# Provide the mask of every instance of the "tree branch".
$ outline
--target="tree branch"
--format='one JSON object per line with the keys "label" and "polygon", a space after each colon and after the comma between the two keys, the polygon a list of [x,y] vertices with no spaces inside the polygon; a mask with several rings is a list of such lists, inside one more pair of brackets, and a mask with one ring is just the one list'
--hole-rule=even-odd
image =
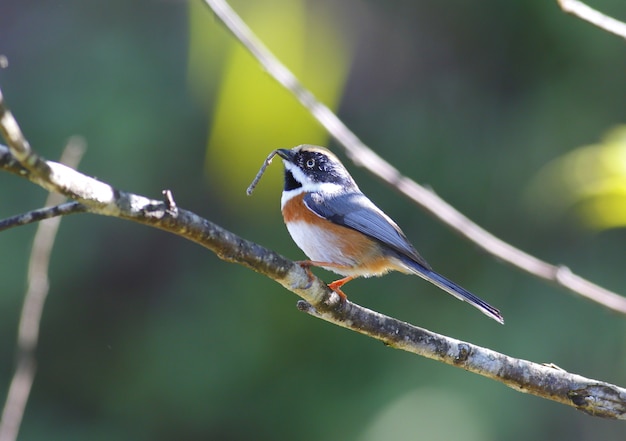
{"label": "tree branch", "polygon": [[[373,311],[348,301],[344,302],[320,280],[297,264],[270,250],[246,240],[191,212],[177,207],[170,192],[165,192],[165,201],[154,200],[138,195],[118,190],[105,183],[86,176],[69,167],[39,157],[30,149],[20,160],[15,157],[29,173],[20,175],[46,188],[56,189],[80,202],[87,212],[127,219],[164,230],[197,243],[214,252],[223,260],[240,264],[264,275],[280,284],[303,299],[298,305],[300,309],[314,316],[381,341],[392,347],[420,355],[473,372],[503,383],[517,390],[569,405],[591,415],[611,418],[626,419],[626,389],[607,383],[586,378],[555,368],[511,357],[472,344],[434,333]],[[10,154],[17,150],[13,138],[7,138]],[[18,140],[18,145],[28,145],[24,140]],[[0,156],[8,154],[0,146]],[[7,120],[0,115],[0,125]],[[97,192],[87,191],[94,188],[101,189]],[[7,112],[3,102],[0,108]]]}
{"label": "tree branch", "polygon": [[573,273],[567,268],[561,265],[551,265],[503,241],[479,226],[438,196],[435,192],[420,185],[402,174],[368,147],[326,106],[320,102],[299,81],[262,43],[229,5],[225,0],[204,0],[218,18],[275,80],[296,97],[311,114],[345,150],[346,154],[356,165],[361,166],[388,184],[449,227],[455,232],[498,259],[541,279],[551,282],[614,311],[626,315],[626,298],[593,283]]}
{"label": "tree branch", "polygon": [[[45,302],[49,289],[48,269],[53,245],[56,237],[61,218],[57,217],[40,223],[34,238],[29,262],[27,279],[28,285],[19,322],[17,341],[17,353],[16,368],[9,387],[5,404],[0,420],[0,441],[12,441],[16,440],[36,372],[36,364],[35,353],[39,336],[39,328]],[[55,205],[63,201],[64,197],[56,193],[49,193],[45,206],[57,205],[48,210],[44,209],[28,213],[19,217],[23,226],[29,218],[31,222],[61,215],[64,210],[58,208],[69,204]],[[84,151],[83,144],[70,140],[63,153],[61,161],[71,166],[77,166]],[[74,201],[68,205],[75,205]]]}
{"label": "tree branch", "polygon": [[608,32],[626,39],[626,23],[619,21],[596,10],[577,0],[557,0],[560,7],[564,12],[573,15],[598,27]]}
{"label": "tree branch", "polygon": [[569,405],[593,416],[626,419],[626,389],[606,383],[588,379],[578,375],[569,373],[553,365],[545,365],[511,357],[486,348],[438,334],[394,319],[351,303],[347,304],[345,309],[340,311],[331,310],[321,311],[301,300],[298,304],[299,309],[329,322],[383,341],[386,345],[455,366],[500,382],[516,390]]}
{"label": "tree branch", "polygon": [[[50,206],[34,210],[25,213],[1,220],[0,221],[0,232],[14,227],[23,226],[31,223],[38,222],[43,220],[65,215],[84,212],[86,211],[86,207],[78,202],[72,201],[49,207]],[[0,148],[5,147],[0,145]]]}

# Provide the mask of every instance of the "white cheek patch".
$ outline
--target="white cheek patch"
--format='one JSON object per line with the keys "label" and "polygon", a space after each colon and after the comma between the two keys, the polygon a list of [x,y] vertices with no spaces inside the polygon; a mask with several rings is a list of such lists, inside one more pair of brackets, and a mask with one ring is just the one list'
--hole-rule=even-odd
{"label": "white cheek patch", "polygon": [[285,169],[291,172],[295,180],[303,185],[310,181],[310,180],[299,167],[292,163],[284,159],[283,162]]}
{"label": "white cheek patch", "polygon": [[297,166],[290,162],[283,160],[285,169],[291,172],[295,180],[301,184],[302,186],[298,188],[286,191],[283,191],[281,198],[281,209],[285,207],[286,202],[292,198],[304,192],[308,193],[313,192],[317,192],[329,195],[342,191],[341,185],[335,183],[323,182],[314,182]]}

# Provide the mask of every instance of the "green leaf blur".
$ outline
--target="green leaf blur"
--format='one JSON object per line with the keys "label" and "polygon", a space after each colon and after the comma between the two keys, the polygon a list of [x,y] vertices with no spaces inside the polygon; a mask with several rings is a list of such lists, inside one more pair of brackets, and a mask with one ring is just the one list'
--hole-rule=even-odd
{"label": "green leaf blur", "polygon": [[528,194],[530,208],[535,208],[547,218],[557,217],[561,220],[573,209],[574,213],[583,225],[598,230],[626,227],[626,126],[621,125],[611,130],[605,137],[601,143],[578,148],[552,161],[541,170],[530,186]]}
{"label": "green leaf blur", "polygon": [[[222,34],[226,33],[203,2],[197,0],[190,2],[190,91],[196,97],[204,90],[215,90],[215,94],[207,94],[205,105],[213,107],[209,124],[206,163],[206,171],[211,186],[220,186],[222,195],[233,202],[235,206],[254,203],[259,210],[259,201],[266,201],[273,195],[269,191],[260,191],[254,201],[245,200],[245,193],[240,190],[246,187],[268,152],[279,146],[288,147],[302,143],[327,144],[328,135],[293,96],[261,69],[257,61],[231,38],[225,42]],[[347,44],[348,36],[340,33],[341,25],[331,14],[330,8],[293,0],[273,0],[268,2],[237,2],[233,4],[262,40],[316,96],[332,108],[337,106],[350,62]],[[278,182],[278,173],[271,173],[264,184],[265,188]],[[223,61],[221,73],[213,74],[215,63],[210,62],[218,58]]]}

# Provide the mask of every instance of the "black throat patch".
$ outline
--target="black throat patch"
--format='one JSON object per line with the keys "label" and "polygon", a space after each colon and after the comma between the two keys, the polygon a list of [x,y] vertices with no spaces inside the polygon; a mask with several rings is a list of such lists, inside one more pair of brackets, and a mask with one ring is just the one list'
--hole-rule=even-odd
{"label": "black throat patch", "polygon": [[287,191],[296,189],[302,187],[302,184],[295,179],[293,175],[290,170],[285,170],[284,189],[284,191]]}

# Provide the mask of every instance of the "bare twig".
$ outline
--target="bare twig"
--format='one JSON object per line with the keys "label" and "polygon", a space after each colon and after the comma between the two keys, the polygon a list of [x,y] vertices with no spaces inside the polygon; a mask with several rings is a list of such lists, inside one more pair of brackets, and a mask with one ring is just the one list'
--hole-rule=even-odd
{"label": "bare twig", "polygon": [[226,27],[259,62],[270,75],[297,98],[301,103],[340,144],[354,163],[361,166],[393,187],[453,230],[490,254],[507,263],[537,277],[561,286],[572,292],[620,313],[626,314],[626,298],[593,283],[574,274],[565,267],[549,264],[503,241],[479,226],[442,199],[431,190],[404,176],[395,168],[369,148],[326,106],[317,100],[279,60],[271,53],[224,0],[204,0]]}
{"label": "bare twig", "polygon": [[[48,269],[50,256],[60,221],[61,217],[54,217],[40,223],[34,238],[28,269],[28,285],[19,322],[17,342],[17,353],[15,373],[11,381],[0,421],[0,441],[14,441],[17,437],[36,371],[35,351],[39,335],[39,327],[45,301],[49,290]],[[75,202],[59,205],[65,197],[57,193],[49,193],[45,206],[54,206],[47,211],[43,210],[37,210],[22,216],[22,224],[29,223],[24,221],[30,217],[30,222],[67,213],[63,213],[64,209],[59,207],[77,206]],[[69,166],[76,167],[82,156],[84,149],[81,143],[71,140],[64,151],[61,160]]]}
{"label": "bare twig", "polygon": [[556,0],[563,11],[590,23],[608,32],[626,39],[626,23],[619,21],[596,10],[577,0]]}
{"label": "bare twig", "polygon": [[14,227],[21,226],[51,218],[71,214],[85,212],[86,208],[78,202],[70,201],[57,205],[34,210],[25,213],[1,220],[0,221],[0,231],[6,230]]}
{"label": "bare twig", "polygon": [[[431,332],[370,310],[348,301],[344,302],[320,280],[295,263],[270,250],[246,240],[191,212],[177,207],[171,194],[166,194],[166,201],[152,200],[142,196],[117,190],[107,184],[84,175],[66,166],[39,158],[31,150],[26,157],[45,164],[41,167],[28,168],[31,172],[23,176],[46,188],[57,188],[65,194],[70,194],[70,189],[84,189],[73,197],[85,205],[87,212],[127,219],[164,230],[195,242],[214,252],[222,259],[243,265],[272,279],[304,299],[299,308],[314,316],[382,341],[390,346],[440,361],[501,382],[515,389],[568,405],[592,415],[610,418],[626,419],[626,389],[610,384],[586,378],[558,369],[507,356],[475,345]],[[84,188],[103,188],[101,193],[90,194]],[[100,196],[111,193],[111,199],[103,204]],[[0,156],[6,153],[0,145]],[[12,152],[11,139],[6,139]],[[45,171],[54,169],[54,174]]]}

